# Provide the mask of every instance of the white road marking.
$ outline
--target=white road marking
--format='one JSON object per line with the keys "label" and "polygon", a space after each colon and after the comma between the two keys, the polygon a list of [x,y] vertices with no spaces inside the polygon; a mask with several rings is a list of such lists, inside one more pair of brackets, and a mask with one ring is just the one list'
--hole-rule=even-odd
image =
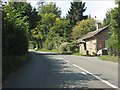
{"label": "white road marking", "polygon": [[64,59],[64,61],[65,61],[70,64],[70,62]]}
{"label": "white road marking", "polygon": [[83,72],[81,72],[82,74],[87,75],[87,73]]}
{"label": "white road marking", "polygon": [[58,57],[59,60],[63,60],[63,58],[60,58]]}
{"label": "white road marking", "polygon": [[[110,83],[111,83],[105,80],[104,80],[99,77],[91,73],[92,73],[75,64],[72,65],[78,68],[85,72],[81,72],[82,74],[87,75],[87,73],[93,76],[102,82],[113,88],[120,90],[120,88]],[[69,62],[69,61],[64,59],[64,58],[58,58],[61,59],[67,62],[67,63],[71,64],[71,62]],[[85,73],[86,72],[86,73]]]}
{"label": "white road marking", "polygon": [[70,65],[68,62],[67,65]]}
{"label": "white road marking", "polygon": [[95,77],[102,82],[108,85],[113,88],[119,89],[120,90],[120,88],[116,86],[105,80],[104,80],[97,76],[86,70],[75,64],[72,65],[78,68],[91,75]]}

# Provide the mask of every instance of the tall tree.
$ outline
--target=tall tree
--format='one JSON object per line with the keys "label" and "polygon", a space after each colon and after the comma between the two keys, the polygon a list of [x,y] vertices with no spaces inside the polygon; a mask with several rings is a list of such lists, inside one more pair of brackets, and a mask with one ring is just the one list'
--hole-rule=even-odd
{"label": "tall tree", "polygon": [[118,0],[117,5],[118,3],[118,16],[116,20],[118,24],[118,55],[120,58],[120,1]]}
{"label": "tall tree", "polygon": [[[34,7],[32,10],[32,5],[31,7],[30,3],[24,2],[10,2],[10,5],[16,9],[16,11],[20,13],[21,15],[21,17],[27,16],[28,17],[27,20],[29,23],[29,32],[28,30],[29,36],[29,40],[33,39],[30,37],[32,37],[31,30],[32,28],[33,30],[36,26],[38,21],[40,20],[40,16],[38,16],[38,13]],[[18,0],[20,1],[22,0]]]}
{"label": "tall tree", "polygon": [[55,3],[49,2],[51,3],[45,4],[47,5],[42,5],[39,11],[40,14],[47,14],[52,13],[58,16],[59,18],[61,14],[61,12],[60,8],[57,7]]}
{"label": "tall tree", "polygon": [[[109,52],[111,55],[115,55],[115,56],[120,54],[120,42],[119,44],[120,40],[119,42],[120,38],[120,25],[119,27],[120,23],[119,25],[120,21],[119,23],[120,15],[120,5],[119,7],[120,3],[118,1],[118,7],[114,7],[116,8],[110,10],[106,15],[106,18],[105,19],[107,20],[103,20],[105,21],[103,22],[110,25],[110,38],[108,39],[108,43],[107,44]],[[105,22],[106,21],[107,21],[107,23]]]}
{"label": "tall tree", "polygon": [[[59,17],[60,17],[61,12],[60,9],[55,5],[57,4],[51,3],[47,3],[49,4],[44,4],[40,7],[39,12],[39,14],[37,14],[41,17],[41,21],[40,19],[38,23],[37,24],[37,25],[35,29],[34,28],[32,32],[34,32],[35,31],[36,33],[35,37],[32,38],[36,38],[35,42],[36,40],[37,44],[38,42],[40,46],[38,47],[42,47],[42,43],[46,40],[48,35],[50,31],[50,28],[54,26],[56,18]],[[33,34],[34,37],[34,33]]]}
{"label": "tall tree", "polygon": [[94,31],[96,27],[95,24],[96,21],[92,18],[88,18],[88,19],[77,22],[76,26],[72,29],[72,35],[73,39],[79,39],[80,38],[89,32]]}
{"label": "tall tree", "polygon": [[27,52],[28,46],[28,33],[27,33],[29,25],[27,21],[28,16],[27,18],[27,16],[21,17],[20,11],[19,13],[12,5],[8,4],[9,5],[5,5],[3,8],[3,18],[2,16],[3,20],[2,26],[3,30],[2,32],[3,48],[3,53],[4,55],[11,54],[23,54]]}
{"label": "tall tree", "polygon": [[36,28],[35,27],[36,25],[38,20],[39,20],[37,13],[38,15],[38,13],[35,8],[33,10],[32,7],[30,4],[31,3],[23,2],[10,2],[10,5],[14,7],[17,11],[18,12],[20,12],[22,16],[28,16],[28,20],[30,25],[29,28],[30,29]]}
{"label": "tall tree", "polygon": [[88,17],[86,14],[84,17],[83,13],[86,11],[85,2],[83,4],[80,0],[80,2],[75,2],[71,3],[71,7],[69,11],[68,10],[67,18],[70,19],[71,27],[75,26],[77,22],[83,20],[83,19],[87,19]]}
{"label": "tall tree", "polygon": [[110,23],[110,16],[111,10],[109,10],[108,12],[107,10],[106,16],[103,21],[103,26],[109,25]]}
{"label": "tall tree", "polygon": [[57,34],[61,37],[68,38],[70,35],[69,24],[70,26],[69,20],[64,19],[56,18],[54,26],[50,28],[50,32],[56,34]]}

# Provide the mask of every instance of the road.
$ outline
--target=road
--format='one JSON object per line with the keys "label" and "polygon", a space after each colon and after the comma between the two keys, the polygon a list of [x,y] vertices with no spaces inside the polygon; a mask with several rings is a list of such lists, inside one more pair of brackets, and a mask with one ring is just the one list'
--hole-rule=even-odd
{"label": "road", "polygon": [[108,88],[114,90],[114,89],[112,88],[116,88],[115,90],[118,90],[118,67],[117,63],[113,63],[113,62],[99,60],[98,57],[87,57],[83,56],[67,55],[62,55],[54,53],[41,52],[33,51],[28,52],[30,53],[31,59],[26,62],[18,71],[10,75],[3,85],[3,88],[103,88],[101,89]]}

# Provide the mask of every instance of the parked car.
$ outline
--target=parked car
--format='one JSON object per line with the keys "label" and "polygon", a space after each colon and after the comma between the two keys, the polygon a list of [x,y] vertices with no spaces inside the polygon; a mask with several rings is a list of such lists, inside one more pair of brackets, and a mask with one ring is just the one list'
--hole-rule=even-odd
{"label": "parked car", "polygon": [[107,55],[108,55],[108,51],[107,48],[102,48],[104,49],[100,49],[97,53],[98,56]]}

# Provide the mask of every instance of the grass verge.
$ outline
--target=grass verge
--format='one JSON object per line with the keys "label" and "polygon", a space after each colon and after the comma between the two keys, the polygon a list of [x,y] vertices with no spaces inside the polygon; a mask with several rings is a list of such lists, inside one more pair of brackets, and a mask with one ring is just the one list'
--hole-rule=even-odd
{"label": "grass verge", "polygon": [[20,67],[21,66],[22,66],[24,62],[28,60],[29,56],[28,52],[27,54],[23,55],[11,55],[3,56],[2,63],[2,82],[4,82],[6,80],[7,76],[13,72],[17,71]]}
{"label": "grass verge", "polygon": [[103,56],[99,56],[100,59],[106,61],[118,62],[118,56],[114,57],[116,56],[104,55]]}
{"label": "grass verge", "polygon": [[50,50],[42,49],[38,49],[38,51],[49,52],[53,52],[60,53],[56,50]]}
{"label": "grass verge", "polygon": [[86,56],[84,54],[78,53],[72,53],[72,55],[82,56]]}

